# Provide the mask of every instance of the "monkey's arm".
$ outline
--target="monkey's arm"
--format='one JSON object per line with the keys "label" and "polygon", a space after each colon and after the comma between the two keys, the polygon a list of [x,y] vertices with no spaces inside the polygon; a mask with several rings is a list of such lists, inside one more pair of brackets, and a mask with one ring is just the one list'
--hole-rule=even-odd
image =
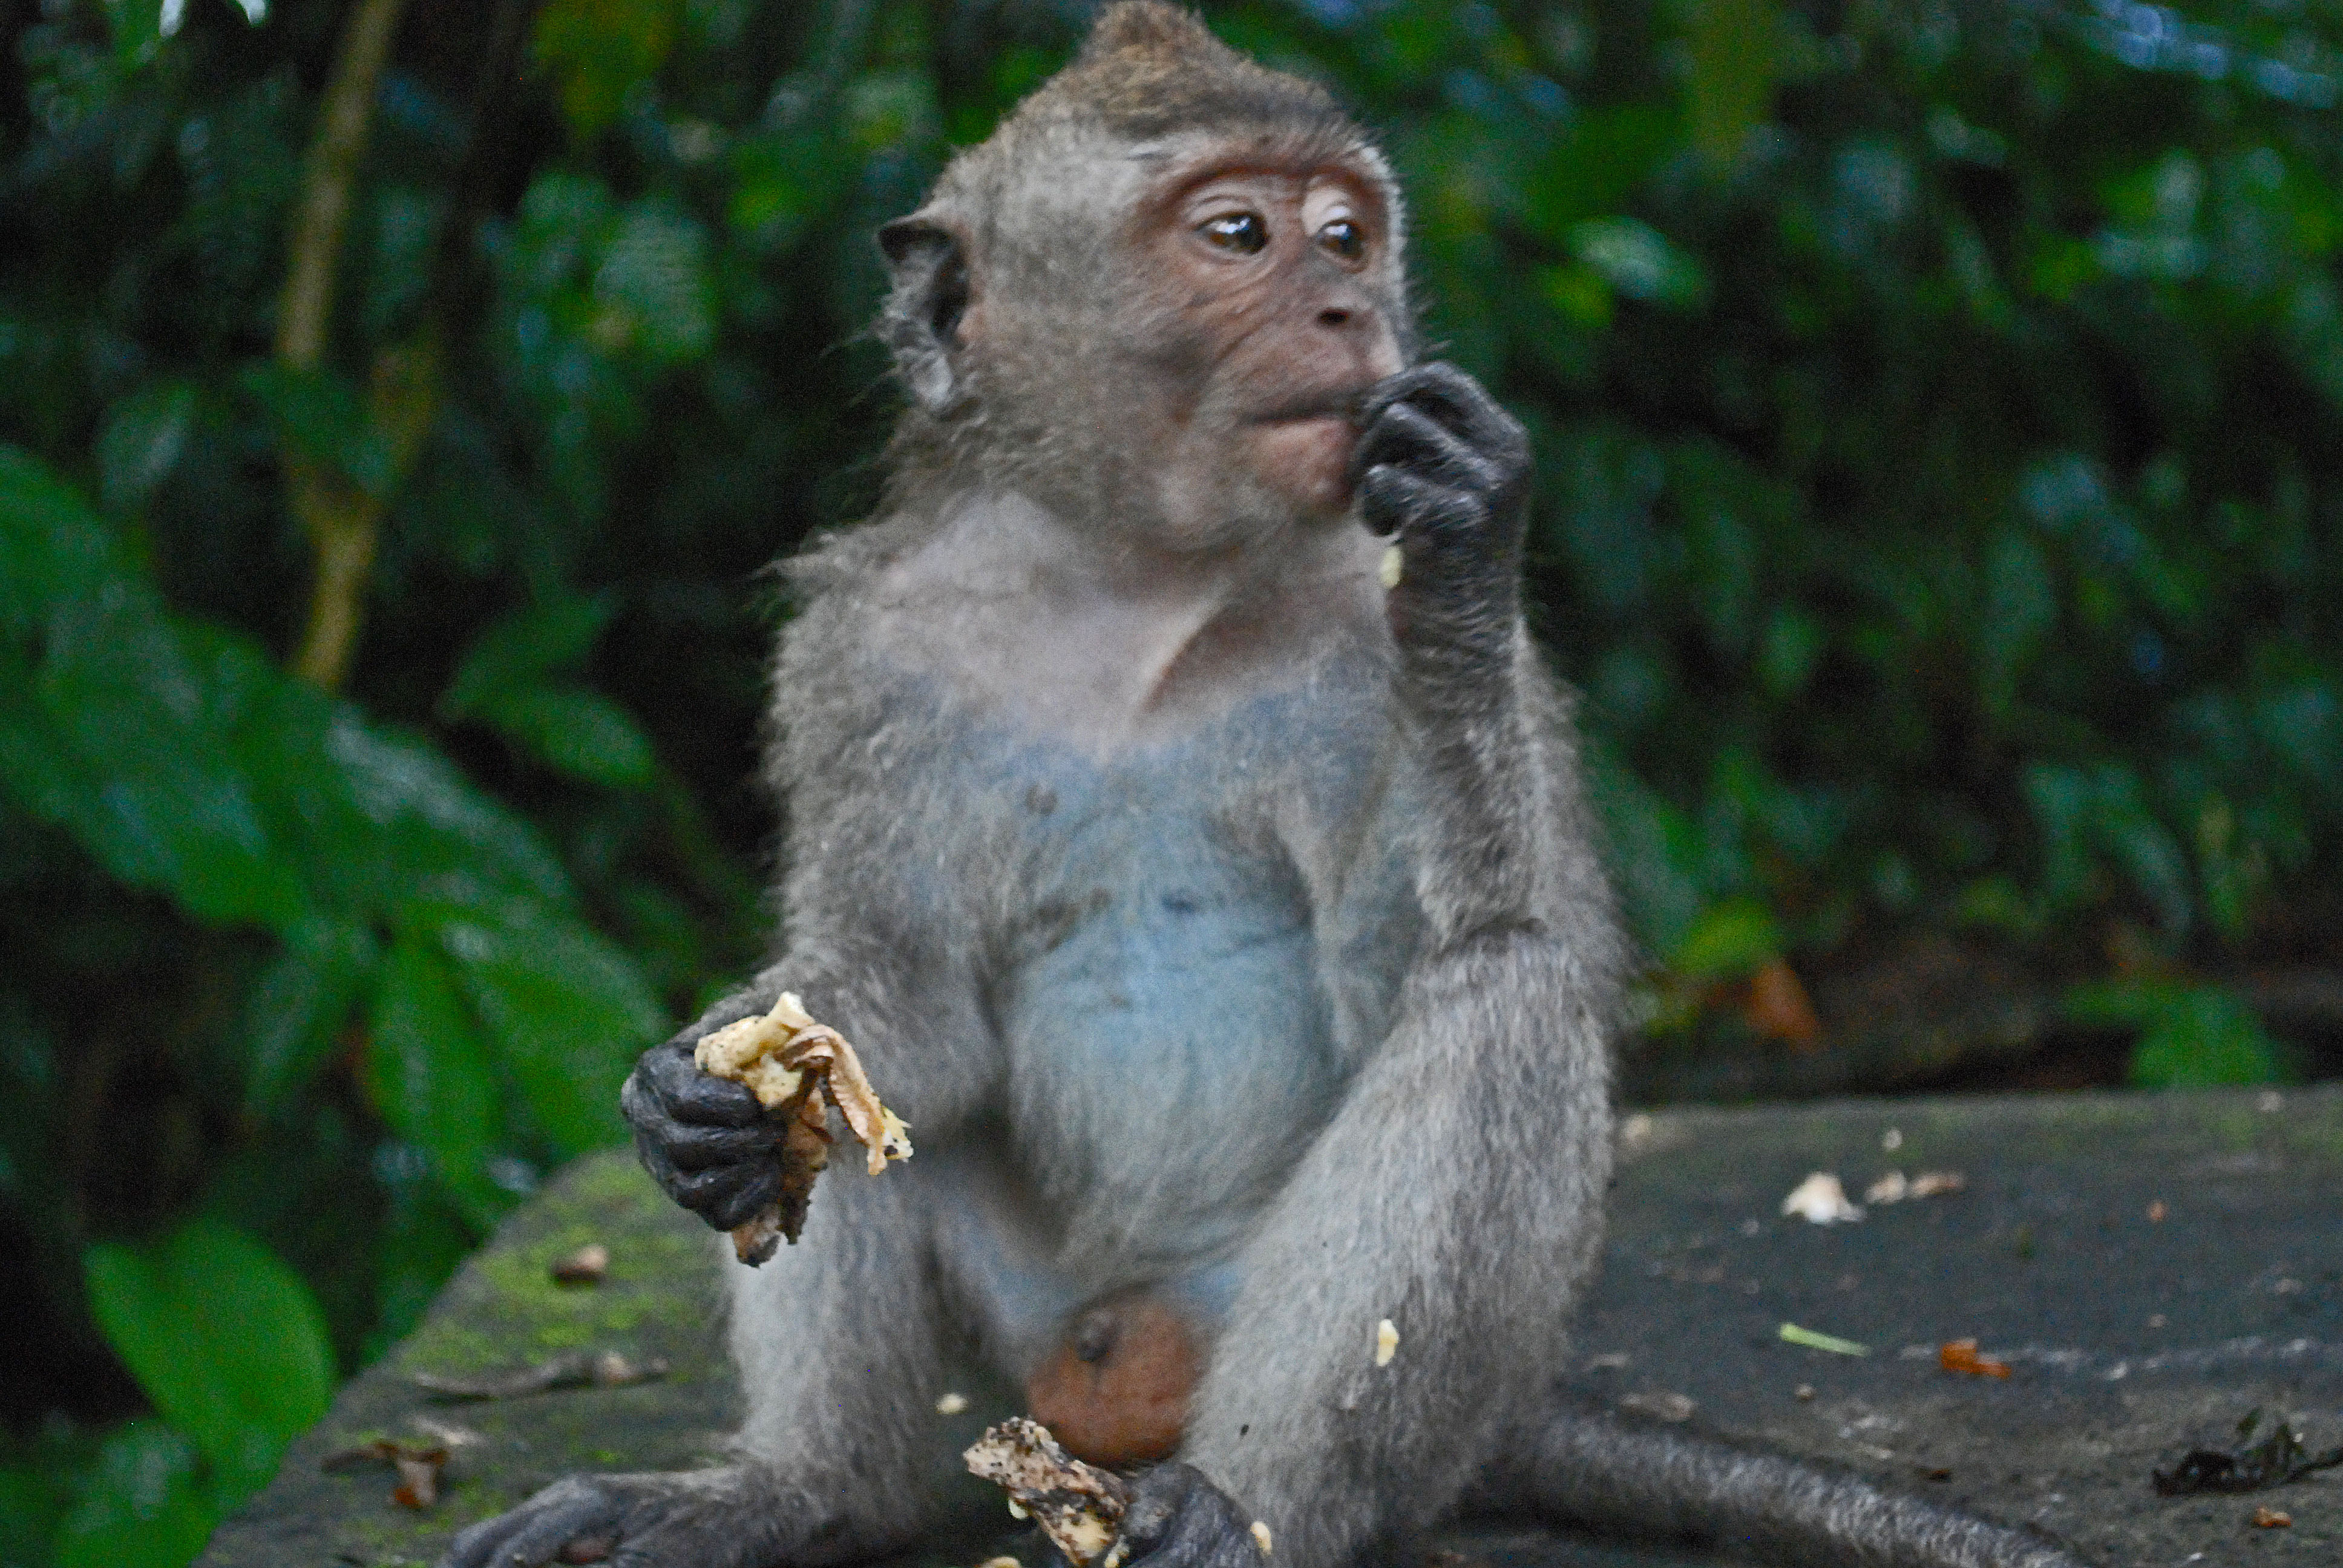
{"label": "monkey's arm", "polygon": [[622,1090],[621,1103],[646,1168],[670,1196],[720,1231],[746,1222],[773,1202],[779,1190],[781,1121],[767,1117],[748,1089],[698,1070],[692,1050],[701,1037],[733,1021],[769,1010],[783,990],[797,992],[813,1016],[853,1041],[879,1093],[928,1140],[945,1134],[969,1113],[997,1071],[997,1054],[976,1003],[974,985],[935,943],[868,898],[856,909],[840,909],[815,865],[791,881],[799,896],[784,957],[669,1040],[647,1051]]}
{"label": "monkey's arm", "polygon": [[[1519,428],[1463,373],[1434,365],[1393,379],[1372,400],[1357,471],[1369,527],[1398,536],[1404,568],[1390,605],[1398,648],[1395,696],[1411,784],[1395,791],[1363,839],[1410,844],[1426,930],[1399,989],[1389,1030],[1246,1248],[1244,1283],[1194,1403],[1184,1456],[1273,1530],[1277,1563],[1331,1568],[1367,1545],[1424,1523],[1452,1503],[1504,1417],[1544,1392],[1558,1362],[1568,1302],[1594,1259],[1609,1160],[1604,1053],[1615,945],[1560,738],[1521,625],[1515,583],[1527,451]],[[1396,1327],[1396,1354],[1377,1366],[1379,1322]]]}

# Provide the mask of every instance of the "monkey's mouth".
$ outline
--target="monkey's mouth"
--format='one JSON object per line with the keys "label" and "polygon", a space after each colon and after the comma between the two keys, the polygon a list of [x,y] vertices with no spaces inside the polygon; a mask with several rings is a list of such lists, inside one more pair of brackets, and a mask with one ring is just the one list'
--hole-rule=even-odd
{"label": "monkey's mouth", "polygon": [[1356,430],[1360,407],[1370,387],[1325,392],[1280,403],[1254,413],[1253,423],[1267,425],[1299,424],[1320,420],[1334,421]]}

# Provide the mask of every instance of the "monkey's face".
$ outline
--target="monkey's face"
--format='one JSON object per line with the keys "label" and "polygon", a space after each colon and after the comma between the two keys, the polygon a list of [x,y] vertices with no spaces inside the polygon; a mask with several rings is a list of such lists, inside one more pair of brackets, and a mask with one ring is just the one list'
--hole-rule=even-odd
{"label": "monkey's face", "polygon": [[1162,520],[1174,534],[1209,534],[1270,502],[1271,508],[1317,521],[1341,518],[1351,503],[1347,467],[1356,432],[1353,413],[1365,390],[1403,367],[1397,318],[1400,293],[1389,209],[1373,173],[1349,161],[1282,159],[1263,149],[1223,146],[1164,172],[1139,201],[1124,253],[1141,286],[1138,390],[1155,441]]}

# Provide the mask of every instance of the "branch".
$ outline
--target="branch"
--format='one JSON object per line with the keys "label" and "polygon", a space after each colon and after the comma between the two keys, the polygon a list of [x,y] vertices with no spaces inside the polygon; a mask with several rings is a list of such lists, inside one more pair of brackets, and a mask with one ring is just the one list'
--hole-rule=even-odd
{"label": "branch", "polygon": [[[280,304],[276,347],[277,361],[295,371],[312,372],[322,359],[357,170],[366,146],[379,78],[395,35],[405,0],[359,0],[341,39],[305,176],[301,201],[290,240],[287,276]],[[289,500],[317,554],[317,568],[307,627],[293,664],[296,674],[327,690],[338,688],[347,673],[386,502],[312,459],[287,455],[286,468]],[[393,474],[403,472],[428,427],[436,393],[436,354],[388,350],[376,359],[373,390],[376,417],[392,441]]]}

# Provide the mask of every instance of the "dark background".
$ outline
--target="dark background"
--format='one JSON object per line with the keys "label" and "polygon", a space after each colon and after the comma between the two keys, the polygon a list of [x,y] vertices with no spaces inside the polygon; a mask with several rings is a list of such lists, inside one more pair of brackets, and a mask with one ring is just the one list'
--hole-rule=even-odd
{"label": "dark background", "polygon": [[[784,611],[766,564],[868,505],[894,397],[864,327],[880,285],[870,233],[1068,54],[1087,10],[1071,0],[15,0],[0,84],[0,1564],[175,1565],[554,1161],[620,1137],[611,1093],[635,1051],[757,961],[773,822],[750,785],[765,650]],[[1267,0],[1206,8],[1222,37],[1333,87],[1386,137],[1412,198],[1412,252],[1432,337],[1531,423],[1541,464],[1530,568],[1537,630],[1576,686],[1614,864],[1645,964],[1621,1076],[1633,1099],[2303,1080],[2343,1070],[2343,24],[2310,0],[1594,1],[1585,5]]]}

